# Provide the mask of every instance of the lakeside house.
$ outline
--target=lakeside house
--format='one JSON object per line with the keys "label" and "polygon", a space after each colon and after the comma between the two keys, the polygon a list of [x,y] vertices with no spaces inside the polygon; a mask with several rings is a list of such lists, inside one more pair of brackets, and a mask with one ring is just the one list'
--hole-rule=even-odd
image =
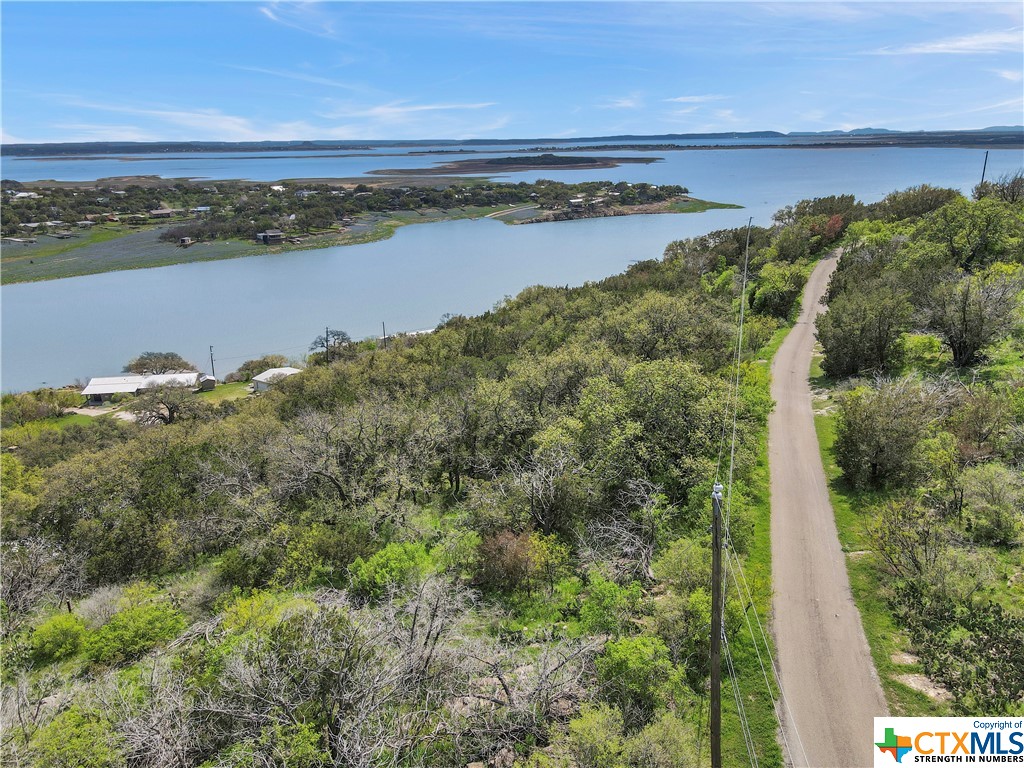
{"label": "lakeside house", "polygon": [[284,241],[284,233],[278,229],[270,229],[256,235],[256,240],[266,245],[279,244]]}
{"label": "lakeside house", "polygon": [[293,367],[271,368],[252,378],[253,391],[258,392],[267,391],[273,383],[281,379],[301,372],[301,370]]}
{"label": "lakeside house", "polygon": [[185,372],[181,373],[144,375],[128,375],[109,377],[95,377],[90,379],[88,385],[79,393],[88,398],[88,403],[97,405],[110,400],[116,394],[139,394],[147,390],[163,386],[171,386],[186,387],[203,391],[208,391],[214,388],[217,380],[212,376],[198,372]]}

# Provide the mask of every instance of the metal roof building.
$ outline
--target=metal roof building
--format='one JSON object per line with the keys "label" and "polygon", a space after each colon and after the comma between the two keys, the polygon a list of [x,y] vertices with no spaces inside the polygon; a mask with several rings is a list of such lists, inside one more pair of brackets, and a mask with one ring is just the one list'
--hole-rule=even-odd
{"label": "metal roof building", "polygon": [[301,370],[293,367],[283,367],[270,369],[252,378],[253,386],[256,391],[264,391],[269,388],[270,384],[278,379],[293,375],[301,372]]}
{"label": "metal roof building", "polygon": [[118,393],[133,393],[161,386],[171,386],[196,387],[202,374],[198,372],[151,375],[129,375],[110,377],[99,377],[91,378],[87,386],[82,390],[81,394],[93,400],[102,399]]}

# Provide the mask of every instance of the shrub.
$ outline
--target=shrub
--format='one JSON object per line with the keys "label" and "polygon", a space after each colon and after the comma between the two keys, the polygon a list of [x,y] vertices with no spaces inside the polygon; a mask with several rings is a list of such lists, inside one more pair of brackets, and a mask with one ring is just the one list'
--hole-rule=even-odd
{"label": "shrub", "polygon": [[623,750],[623,716],[618,710],[603,703],[595,705],[585,705],[578,716],[569,723],[567,736],[564,741],[564,749],[578,768],[612,768],[621,764],[621,757]]}
{"label": "shrub", "polygon": [[700,743],[692,727],[673,712],[665,712],[627,742],[626,751],[630,765],[645,768],[689,768],[700,764],[695,746]]}
{"label": "shrub", "polygon": [[638,636],[610,642],[606,645],[603,654],[596,659],[597,674],[603,697],[622,711],[627,729],[633,730],[646,724],[657,710],[664,707],[677,677],[676,672],[669,658],[668,647],[658,638],[647,636]]}
{"label": "shrub", "polygon": [[961,480],[964,491],[964,504],[972,520],[972,533],[975,540],[982,543],[1005,546],[1016,541],[1021,532],[1021,525],[1024,518],[1024,482],[1019,473],[997,462],[993,462],[972,467],[964,471]]}
{"label": "shrub", "polygon": [[609,633],[618,636],[639,605],[642,595],[640,585],[635,582],[628,587],[622,587],[599,576],[592,579],[588,593],[580,606],[580,621],[582,629],[588,633]]}
{"label": "shrub", "polygon": [[236,547],[226,550],[221,557],[217,570],[219,578],[229,585],[249,589],[266,585],[274,575],[283,557],[283,551],[264,542],[253,551]]}
{"label": "shrub", "polygon": [[95,663],[114,664],[137,659],[156,646],[159,642],[173,638],[185,628],[185,621],[182,615],[167,604],[157,602],[143,604],[125,609],[113,616],[109,622],[87,638],[84,646],[87,657]]}
{"label": "shrub", "polygon": [[421,543],[391,543],[367,559],[357,558],[349,568],[351,590],[357,594],[372,599],[380,599],[390,590],[419,578],[431,570],[432,562],[426,547]]}
{"label": "shrub", "polygon": [[879,487],[889,484],[913,482],[922,471],[921,444],[928,434],[930,426],[940,411],[940,396],[913,379],[904,378],[899,380],[881,381],[876,388],[860,387],[840,396],[834,448],[836,462],[851,485],[858,488]]}
{"label": "shrub", "polygon": [[109,621],[118,611],[122,604],[124,588],[120,586],[103,586],[96,589],[87,597],[79,602],[76,609],[78,615],[82,617],[88,627],[95,629]]}
{"label": "shrub", "polygon": [[36,628],[32,636],[32,655],[34,660],[39,663],[47,663],[72,656],[79,651],[85,632],[85,625],[82,619],[71,614],[58,614],[48,619]]}
{"label": "shrub", "polygon": [[121,740],[106,719],[73,706],[33,734],[31,750],[36,759],[36,765],[52,768],[117,768],[126,764],[121,749]]}

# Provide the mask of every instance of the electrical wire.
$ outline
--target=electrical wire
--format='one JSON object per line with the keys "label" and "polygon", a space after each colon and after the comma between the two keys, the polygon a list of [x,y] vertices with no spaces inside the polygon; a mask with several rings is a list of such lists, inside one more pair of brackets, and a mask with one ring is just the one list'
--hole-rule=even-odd
{"label": "electrical wire", "polygon": [[737,682],[738,678],[727,637],[723,630],[722,637],[727,663],[729,669],[731,685],[737,710],[750,764],[754,768],[758,768],[758,760],[751,730],[740,690]]}
{"label": "electrical wire", "polygon": [[[782,708],[787,716],[800,752],[803,757],[804,764],[809,765],[808,757],[783,685],[777,663],[772,652],[770,643],[756,607],[742,564],[733,546],[730,537],[727,541],[727,552],[731,554],[736,563],[732,573],[735,582],[737,570],[743,585],[742,591],[736,581],[741,601],[745,600],[753,611],[758,630],[772,671],[772,675],[779,692],[779,697],[776,701],[766,675],[766,683],[778,715],[779,713],[778,701],[782,703]],[[792,761],[795,756],[786,736],[786,729],[782,728],[782,734]],[[762,660],[758,652],[759,663]],[[757,644],[755,639],[755,650],[757,650]],[[753,631],[751,627],[751,633],[753,641]],[[749,617],[747,619],[749,627]],[[762,663],[762,672],[764,668]]]}

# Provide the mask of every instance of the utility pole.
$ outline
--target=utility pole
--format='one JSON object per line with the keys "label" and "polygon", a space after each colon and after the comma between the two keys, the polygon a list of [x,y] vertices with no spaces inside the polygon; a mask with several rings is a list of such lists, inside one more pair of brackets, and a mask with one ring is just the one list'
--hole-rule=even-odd
{"label": "utility pole", "polygon": [[722,768],[721,744],[721,646],[723,627],[723,615],[721,553],[722,545],[721,536],[722,514],[721,506],[723,485],[716,481],[712,495],[712,606],[711,629],[710,669],[711,677],[710,702],[710,728],[711,768]]}
{"label": "utility pole", "polygon": [[384,322],[382,321],[383,342],[383,346],[385,351],[387,350],[387,340],[386,327]]}
{"label": "utility pole", "polygon": [[211,372],[211,376],[216,378],[215,374],[214,361],[213,347],[212,344],[209,348],[210,352]]}
{"label": "utility pole", "polygon": [[330,359],[330,333],[329,326],[325,326],[325,333],[324,337],[325,349],[325,362],[329,365]]}
{"label": "utility pole", "polygon": [[984,184],[987,167],[987,162],[989,154],[989,151],[986,151],[983,166],[983,171],[981,179],[981,184]]}

